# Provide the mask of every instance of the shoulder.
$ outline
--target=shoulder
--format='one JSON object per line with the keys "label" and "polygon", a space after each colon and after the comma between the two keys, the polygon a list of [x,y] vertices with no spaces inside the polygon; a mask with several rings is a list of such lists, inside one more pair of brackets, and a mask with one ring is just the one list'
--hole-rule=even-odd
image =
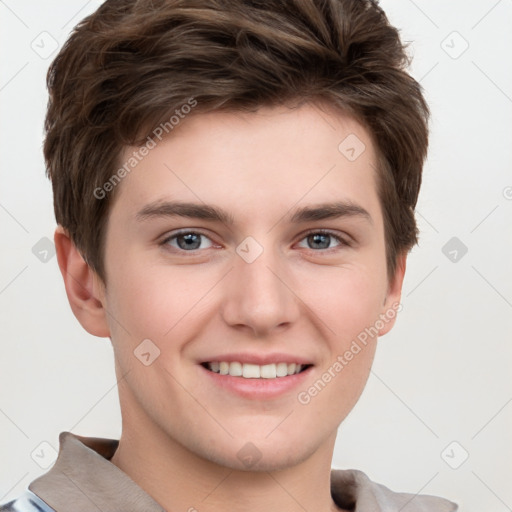
{"label": "shoulder", "polygon": [[47,505],[47,504],[36,495],[29,490],[25,490],[18,498],[3,504],[0,504],[0,512],[55,512],[55,510]]}
{"label": "shoulder", "polygon": [[332,470],[331,475],[331,490],[338,504],[356,505],[355,510],[359,512],[370,510],[375,511],[398,512],[455,512],[459,510],[458,505],[447,499],[430,495],[395,492],[384,486],[373,481],[363,472],[356,470]]}

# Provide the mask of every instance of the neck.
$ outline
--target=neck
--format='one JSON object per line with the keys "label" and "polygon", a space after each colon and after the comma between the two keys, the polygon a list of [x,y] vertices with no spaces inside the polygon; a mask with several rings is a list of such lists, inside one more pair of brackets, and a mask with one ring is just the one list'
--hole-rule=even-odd
{"label": "neck", "polygon": [[140,411],[135,415],[132,407],[130,415],[123,414],[123,430],[119,445],[111,461],[125,473],[166,510],[178,510],[192,512],[200,512],[206,509],[210,512],[233,511],[268,512],[274,510],[282,512],[303,512],[308,509],[322,512],[341,512],[331,497],[330,481],[331,461],[336,433],[310,456],[295,466],[274,471],[243,471],[220,465],[197,455],[178,443],[151,421]]}

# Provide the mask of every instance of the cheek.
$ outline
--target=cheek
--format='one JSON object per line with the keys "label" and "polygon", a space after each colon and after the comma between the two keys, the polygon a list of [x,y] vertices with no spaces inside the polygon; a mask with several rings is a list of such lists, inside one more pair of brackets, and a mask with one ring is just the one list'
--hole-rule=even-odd
{"label": "cheek", "polygon": [[325,332],[328,351],[316,375],[301,392],[296,399],[308,411],[308,415],[315,418],[314,423],[332,427],[342,422],[357,402],[366,384],[375,354],[377,338],[373,329],[380,312],[383,296],[374,279],[365,272],[356,272],[343,269],[344,274],[336,279],[324,279],[324,292],[317,288],[310,298],[315,312],[326,327]]}
{"label": "cheek", "polygon": [[196,269],[192,271],[183,267],[172,270],[161,266],[144,266],[136,261],[125,260],[123,264],[112,270],[110,290],[107,296],[109,311],[113,317],[111,322],[113,331],[125,339],[129,337],[135,345],[148,338],[155,342],[158,346],[162,346],[171,339],[178,339],[177,332],[186,337],[183,328],[191,324],[191,319],[196,318],[207,303],[206,297],[210,288],[215,284],[215,277]]}
{"label": "cheek", "polygon": [[366,328],[374,324],[380,312],[385,296],[385,275],[374,265],[374,272],[369,266],[359,265],[320,268],[315,270],[314,275],[307,269],[297,277],[296,283],[301,283],[298,295],[316,314],[318,318],[323,324],[330,339],[337,349],[341,349]]}

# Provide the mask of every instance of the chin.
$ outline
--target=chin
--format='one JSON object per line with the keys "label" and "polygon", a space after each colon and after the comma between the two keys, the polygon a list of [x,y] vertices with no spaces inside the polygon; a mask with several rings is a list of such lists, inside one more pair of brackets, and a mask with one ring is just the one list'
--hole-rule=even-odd
{"label": "chin", "polygon": [[257,472],[280,471],[297,466],[312,456],[318,447],[308,446],[304,440],[290,441],[286,443],[277,438],[273,441],[268,439],[249,441],[247,437],[243,440],[237,439],[230,440],[226,445],[211,446],[204,452],[195,454],[213,463],[231,470]]}

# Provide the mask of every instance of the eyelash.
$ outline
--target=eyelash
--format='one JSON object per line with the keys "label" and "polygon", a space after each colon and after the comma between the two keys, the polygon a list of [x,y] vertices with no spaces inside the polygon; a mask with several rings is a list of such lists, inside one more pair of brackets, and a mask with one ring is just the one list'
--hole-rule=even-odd
{"label": "eyelash", "polygon": [[[299,241],[300,242],[308,238],[309,236],[317,234],[326,235],[334,239],[340,246],[332,247],[325,249],[316,249],[306,248],[309,250],[316,253],[321,252],[329,252],[338,247],[351,247],[352,243],[338,235],[328,230],[322,229],[317,229],[315,230],[311,230],[303,234]],[[179,231],[165,238],[159,245],[164,246],[168,245],[170,241],[176,239],[180,236],[190,234],[194,234],[202,236],[208,239],[214,246],[215,244],[208,235],[199,230],[192,230],[188,229],[188,230]],[[180,248],[173,247],[172,249],[182,253],[189,253],[194,254],[198,251],[205,250],[203,249],[196,249],[188,251]]]}
{"label": "eyelash", "polygon": [[[315,230],[311,230],[302,235],[302,238],[298,241],[301,241],[309,237],[309,236],[317,234],[326,235],[332,238],[338,242],[340,247],[351,247],[352,245],[348,240],[333,232],[329,230],[321,229],[317,229]],[[318,250],[312,249],[307,248],[314,252],[327,252],[337,248],[332,246],[331,248]]]}

